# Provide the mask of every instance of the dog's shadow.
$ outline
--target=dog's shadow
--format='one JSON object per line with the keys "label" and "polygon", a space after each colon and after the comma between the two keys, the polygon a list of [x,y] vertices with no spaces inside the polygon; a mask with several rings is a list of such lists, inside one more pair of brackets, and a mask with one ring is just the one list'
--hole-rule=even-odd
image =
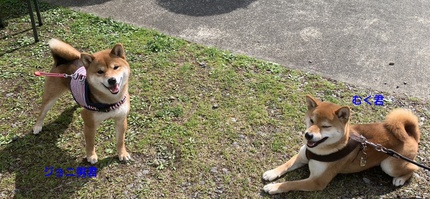
{"label": "dog's shadow", "polygon": [[[0,152],[0,184],[8,184],[4,181],[6,176],[12,176],[7,174],[15,174],[15,186],[5,187],[7,191],[0,192],[0,197],[6,194],[6,198],[69,198],[76,191],[80,190],[91,178],[86,177],[82,178],[66,176],[69,173],[73,173],[73,171],[68,171],[67,168],[72,168],[76,171],[77,167],[84,167],[89,168],[90,164],[86,163],[85,159],[79,160],[75,157],[70,156],[68,152],[62,149],[57,146],[57,140],[68,128],[73,119],[73,113],[77,106],[66,109],[54,122],[45,126],[43,131],[38,135],[34,135],[29,133],[22,137],[16,138],[3,149]],[[98,172],[111,163],[115,162],[114,158],[110,157],[99,161],[95,166]],[[55,171],[49,176],[44,176],[50,174],[49,170],[45,172],[46,167],[62,168],[64,171],[63,177],[57,177]]]}
{"label": "dog's shadow", "polygon": [[[387,194],[394,191],[399,188],[392,185],[392,178],[383,172],[379,166],[367,170],[356,173],[348,174],[338,174],[328,185],[324,190],[320,191],[302,192],[304,191],[294,191],[286,193],[271,195],[261,190],[259,196],[273,198],[294,198],[299,195],[304,198],[352,198],[354,197],[365,198],[369,196],[379,196]],[[294,171],[288,172],[279,178],[272,182],[269,182],[262,179],[262,184],[276,183],[288,181],[301,180],[309,177],[310,173],[307,165]],[[409,185],[410,181],[408,181],[405,186]]]}

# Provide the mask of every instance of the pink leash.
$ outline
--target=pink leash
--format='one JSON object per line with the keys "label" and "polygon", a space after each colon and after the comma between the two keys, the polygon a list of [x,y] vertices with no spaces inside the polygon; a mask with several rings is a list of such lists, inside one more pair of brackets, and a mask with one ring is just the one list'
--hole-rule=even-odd
{"label": "pink leash", "polygon": [[38,76],[43,76],[56,77],[65,78],[72,77],[72,75],[70,75],[63,73],[48,73],[37,71],[33,73],[35,74],[33,75]]}

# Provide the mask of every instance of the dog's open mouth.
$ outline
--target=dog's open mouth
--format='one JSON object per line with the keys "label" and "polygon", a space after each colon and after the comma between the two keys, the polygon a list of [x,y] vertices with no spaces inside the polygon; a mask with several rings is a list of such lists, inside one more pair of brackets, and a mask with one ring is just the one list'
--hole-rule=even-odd
{"label": "dog's open mouth", "polygon": [[106,89],[107,89],[113,94],[118,94],[120,90],[120,85],[118,84],[116,84],[108,87],[104,85]]}
{"label": "dog's open mouth", "polygon": [[311,148],[315,147],[321,143],[328,139],[328,137],[325,137],[320,140],[315,142],[311,141],[308,141],[307,144],[308,147]]}

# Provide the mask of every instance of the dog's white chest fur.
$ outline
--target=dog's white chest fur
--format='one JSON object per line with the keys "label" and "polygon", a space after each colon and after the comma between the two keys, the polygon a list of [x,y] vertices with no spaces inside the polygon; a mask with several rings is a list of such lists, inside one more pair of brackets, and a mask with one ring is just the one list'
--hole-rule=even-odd
{"label": "dog's white chest fur", "polygon": [[314,160],[310,160],[309,163],[308,163],[311,174],[311,176],[320,176],[327,170],[328,164],[328,163],[318,161]]}

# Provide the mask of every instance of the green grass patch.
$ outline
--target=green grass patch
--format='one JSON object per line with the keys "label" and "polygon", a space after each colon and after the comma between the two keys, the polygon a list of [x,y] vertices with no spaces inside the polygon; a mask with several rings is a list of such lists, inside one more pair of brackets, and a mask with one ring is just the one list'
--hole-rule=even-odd
{"label": "green grass patch", "polygon": [[[387,102],[385,106],[353,106],[351,100],[354,95],[365,96],[379,92],[325,79],[319,76],[285,68],[280,65],[192,43],[153,31],[75,11],[40,3],[45,25],[38,28],[41,42],[33,43],[28,14],[21,4],[10,0],[1,0],[0,4],[8,26],[0,31],[0,101],[0,198],[161,198],[271,198],[260,191],[264,184],[261,180],[262,173],[281,164],[295,154],[303,143],[301,134],[304,130],[305,95],[310,94],[323,100],[351,106],[353,110],[353,123],[381,121],[388,111],[397,107],[412,108],[421,119],[423,136],[418,160],[428,164],[430,147],[428,139],[429,123],[429,104],[418,99],[383,93]],[[83,159],[85,155],[82,131],[82,120],[70,94],[64,95],[47,115],[43,132],[38,136],[31,135],[31,130],[39,111],[44,79],[32,75],[35,70],[49,71],[53,61],[46,43],[51,38],[60,38],[80,50],[91,53],[111,47],[118,42],[124,44],[132,72],[130,82],[131,112],[128,118],[126,145],[135,161],[127,163],[119,163],[116,156],[114,127],[112,121],[105,122],[100,128],[96,137],[99,160],[97,178],[91,179],[45,177],[44,167],[51,166],[63,168],[83,166],[89,166]],[[429,192],[428,172],[420,171],[405,187],[394,189],[391,184],[391,178],[378,169],[371,171],[337,177],[323,192],[297,192],[281,195],[286,198],[387,197],[408,197],[413,196],[430,197]],[[278,182],[306,177],[309,173],[305,168],[282,177]],[[363,178],[371,179],[370,183],[364,183]]]}

